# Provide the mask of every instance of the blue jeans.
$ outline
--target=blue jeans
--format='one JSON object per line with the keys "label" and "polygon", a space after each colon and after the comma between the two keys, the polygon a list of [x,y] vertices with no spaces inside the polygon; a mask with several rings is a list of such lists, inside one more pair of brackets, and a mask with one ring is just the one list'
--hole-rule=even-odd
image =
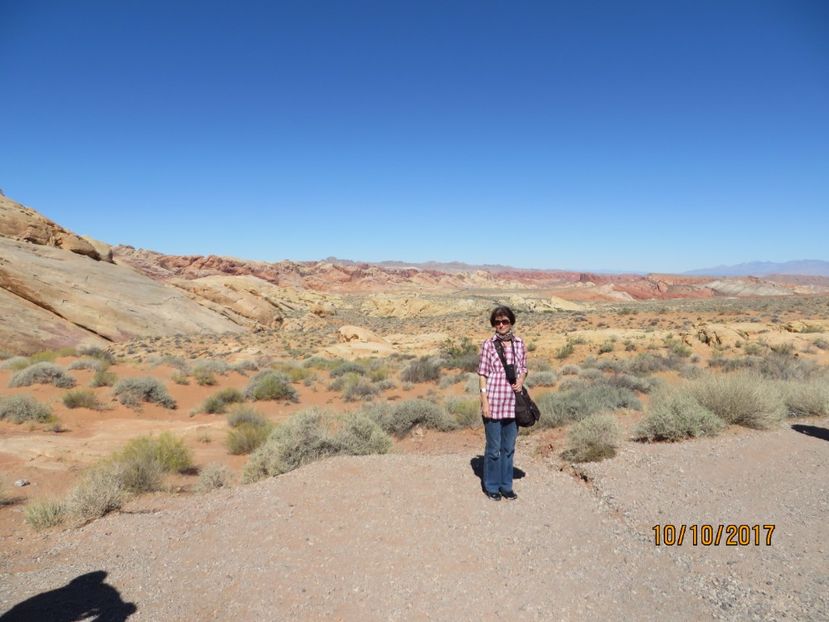
{"label": "blue jeans", "polygon": [[517,427],[515,419],[507,419],[499,420],[484,418],[484,424],[486,439],[484,462],[484,487],[487,492],[508,492],[513,490],[513,468],[515,444],[517,435]]}

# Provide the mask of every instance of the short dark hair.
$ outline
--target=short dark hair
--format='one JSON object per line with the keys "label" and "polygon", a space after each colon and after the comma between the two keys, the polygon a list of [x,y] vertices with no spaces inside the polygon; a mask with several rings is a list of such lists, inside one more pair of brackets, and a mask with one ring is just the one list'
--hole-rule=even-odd
{"label": "short dark hair", "polygon": [[497,317],[503,316],[507,317],[512,325],[515,325],[515,314],[509,307],[505,306],[497,306],[492,312],[490,316],[490,320],[491,326],[495,327],[495,321]]}

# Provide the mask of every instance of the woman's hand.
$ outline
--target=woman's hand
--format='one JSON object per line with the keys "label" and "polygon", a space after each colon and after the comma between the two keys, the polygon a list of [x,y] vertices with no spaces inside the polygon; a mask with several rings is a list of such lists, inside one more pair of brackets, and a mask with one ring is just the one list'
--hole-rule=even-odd
{"label": "woman's hand", "polygon": [[519,393],[522,391],[523,387],[523,381],[517,381],[515,384],[511,385],[514,391],[514,392]]}

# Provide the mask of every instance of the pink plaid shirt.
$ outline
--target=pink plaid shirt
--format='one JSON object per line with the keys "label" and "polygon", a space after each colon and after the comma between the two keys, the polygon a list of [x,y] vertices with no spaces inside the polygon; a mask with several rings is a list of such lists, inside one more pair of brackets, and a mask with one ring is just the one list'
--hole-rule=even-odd
{"label": "pink plaid shirt", "polygon": [[[494,345],[495,336],[483,342],[481,349],[478,374],[486,377],[487,398],[490,410],[490,419],[509,419],[515,417],[515,401],[514,392],[506,377],[504,369]],[[514,363],[517,354],[516,376],[527,373],[526,358],[526,351],[523,340],[517,337],[513,337],[513,348],[504,347],[504,352],[507,364]]]}

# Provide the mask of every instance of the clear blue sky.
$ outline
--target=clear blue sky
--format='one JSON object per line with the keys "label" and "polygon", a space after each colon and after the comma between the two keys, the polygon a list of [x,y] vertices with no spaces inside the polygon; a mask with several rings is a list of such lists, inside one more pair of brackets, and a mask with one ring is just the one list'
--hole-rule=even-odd
{"label": "clear blue sky", "polygon": [[175,254],[219,254],[258,259],[456,260],[544,268],[675,271],[754,260],[829,259],[829,3],[822,0],[530,2],[375,1],[229,2],[0,0],[0,185],[6,194],[81,234]]}

